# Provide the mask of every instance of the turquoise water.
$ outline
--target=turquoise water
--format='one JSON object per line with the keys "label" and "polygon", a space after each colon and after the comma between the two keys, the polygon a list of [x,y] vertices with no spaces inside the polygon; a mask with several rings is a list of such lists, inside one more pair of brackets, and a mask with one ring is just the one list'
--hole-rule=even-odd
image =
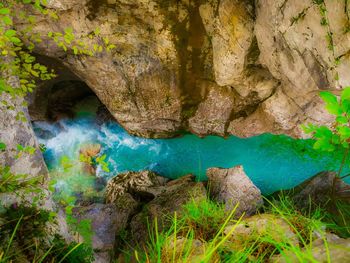
{"label": "turquoise water", "polygon": [[[149,169],[169,178],[176,178],[191,173],[201,180],[205,180],[206,169],[210,167],[219,167],[228,168],[238,165],[243,165],[244,169],[253,182],[259,187],[264,194],[272,193],[277,190],[290,188],[321,171],[328,170],[334,170],[339,166],[340,158],[331,153],[318,153],[312,149],[312,140],[295,140],[285,136],[278,136],[267,134],[246,139],[237,138],[232,136],[226,139],[214,136],[202,138],[192,135],[186,135],[180,138],[168,139],[145,139],[129,135],[121,126],[113,122],[108,122],[101,125],[96,124],[94,115],[86,111],[81,113],[73,120],[63,120],[59,122],[50,124],[43,122],[34,123],[35,130],[40,143],[45,145],[47,149],[44,156],[50,171],[60,174],[65,172],[62,167],[62,157],[66,156],[76,164],[79,157],[79,149],[82,144],[89,143],[100,143],[102,147],[101,155],[106,154],[110,172],[106,172],[101,169],[97,168],[97,176],[107,179],[125,171],[135,171]],[[70,176],[76,176],[82,172],[76,169]],[[64,175],[58,184],[64,185]]]}

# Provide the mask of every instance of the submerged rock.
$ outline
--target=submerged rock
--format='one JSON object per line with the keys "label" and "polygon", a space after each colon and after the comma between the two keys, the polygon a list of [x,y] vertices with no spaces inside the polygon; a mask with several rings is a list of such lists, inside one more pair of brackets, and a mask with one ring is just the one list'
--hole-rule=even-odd
{"label": "submerged rock", "polygon": [[262,196],[260,191],[253,183],[245,173],[242,166],[238,166],[229,169],[215,168],[211,168],[207,170],[208,183],[209,189],[211,195],[216,201],[220,202],[225,203],[227,209],[231,210],[238,204],[235,216],[238,217],[244,213],[247,216],[255,214],[257,210],[263,203]]}
{"label": "submerged rock", "polygon": [[83,171],[88,174],[95,175],[96,173],[96,165],[93,160],[93,158],[97,156],[100,153],[101,149],[101,145],[96,143],[97,144],[89,144],[83,145],[80,149],[79,153],[80,155],[80,159],[83,164]]}
{"label": "submerged rock", "polygon": [[98,155],[100,153],[101,149],[101,145],[96,143],[97,144],[90,144],[84,145],[81,147],[79,152],[84,156],[89,157],[94,157]]}

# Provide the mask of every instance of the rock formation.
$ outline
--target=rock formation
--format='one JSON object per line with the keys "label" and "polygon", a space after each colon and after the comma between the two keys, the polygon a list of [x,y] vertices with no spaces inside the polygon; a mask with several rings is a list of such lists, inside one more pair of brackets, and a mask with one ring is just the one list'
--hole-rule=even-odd
{"label": "rock formation", "polygon": [[[350,47],[349,36],[348,1],[314,1],[232,0],[184,1],[138,0],[126,1],[50,0],[47,6],[59,15],[59,21],[43,18],[39,13],[33,30],[45,37],[35,51],[44,56],[55,58],[90,87],[119,123],[131,133],[147,137],[170,137],[185,129],[201,136],[212,134],[224,136],[235,135],[246,137],[266,132],[283,133],[298,137],[304,136],[299,125],[309,121],[316,123],[327,123],[331,121],[318,96],[318,91],[330,89],[335,90],[350,84],[347,68],[350,64],[348,53]],[[58,47],[46,36],[50,32],[62,32],[69,27],[73,29],[75,36],[92,44],[93,40],[84,36],[99,28],[101,33],[97,40],[101,44],[106,37],[117,47],[110,52],[103,52],[92,56],[74,55],[69,45],[67,53]]]}
{"label": "rock formation", "polygon": [[213,198],[217,201],[225,204],[227,210],[231,211],[232,209],[236,208],[235,216],[240,217],[241,215],[250,216],[256,213],[258,208],[263,204],[263,202],[260,190],[256,187],[245,173],[242,166],[236,166],[236,167],[229,169],[211,168],[207,170],[208,184],[210,193]]}

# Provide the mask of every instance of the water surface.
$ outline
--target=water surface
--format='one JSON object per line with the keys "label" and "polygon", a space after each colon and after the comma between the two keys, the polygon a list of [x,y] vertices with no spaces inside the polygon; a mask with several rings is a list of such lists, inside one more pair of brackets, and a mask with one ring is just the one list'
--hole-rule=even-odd
{"label": "water surface", "polygon": [[202,138],[189,134],[179,138],[169,139],[145,139],[129,135],[121,126],[114,122],[108,122],[97,126],[95,119],[94,108],[80,105],[78,116],[72,120],[62,120],[56,123],[34,122],[35,130],[40,143],[45,145],[47,149],[44,156],[50,171],[58,175],[58,185],[65,185],[70,188],[75,183],[78,187],[83,187],[84,183],[88,184],[94,179],[90,176],[83,177],[81,169],[74,169],[70,172],[62,168],[62,157],[67,157],[75,163],[79,158],[79,150],[82,145],[88,143],[98,143],[102,145],[101,155],[106,154],[110,172],[106,172],[101,169],[97,169],[97,176],[108,179],[122,172],[148,169],[170,178],[176,178],[191,173],[197,176],[198,180],[206,180],[205,172],[207,168],[214,167],[229,168],[238,165],[243,165],[245,171],[251,179],[261,190],[265,194],[271,193],[277,190],[286,189],[293,187],[319,172],[326,170],[335,170],[340,164],[340,156],[333,153],[319,153],[312,149],[313,142],[309,140],[295,140],[285,136],[277,136],[269,134],[243,139],[232,136],[226,139],[214,136]]}

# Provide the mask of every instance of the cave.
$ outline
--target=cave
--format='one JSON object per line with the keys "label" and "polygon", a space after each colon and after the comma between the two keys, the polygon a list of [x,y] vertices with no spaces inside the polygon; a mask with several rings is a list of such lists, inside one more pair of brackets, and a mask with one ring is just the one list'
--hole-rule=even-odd
{"label": "cave", "polygon": [[62,119],[73,119],[75,115],[74,109],[77,104],[88,98],[95,98],[95,100],[98,105],[98,114],[103,118],[113,119],[105,106],[100,101],[92,89],[81,79],[67,67],[57,60],[49,57],[37,55],[38,62],[48,66],[49,69],[53,69],[57,77],[50,80],[41,82],[34,91],[34,92],[28,95],[27,100],[29,103],[28,108],[30,117],[32,122],[39,121],[56,122]]}

